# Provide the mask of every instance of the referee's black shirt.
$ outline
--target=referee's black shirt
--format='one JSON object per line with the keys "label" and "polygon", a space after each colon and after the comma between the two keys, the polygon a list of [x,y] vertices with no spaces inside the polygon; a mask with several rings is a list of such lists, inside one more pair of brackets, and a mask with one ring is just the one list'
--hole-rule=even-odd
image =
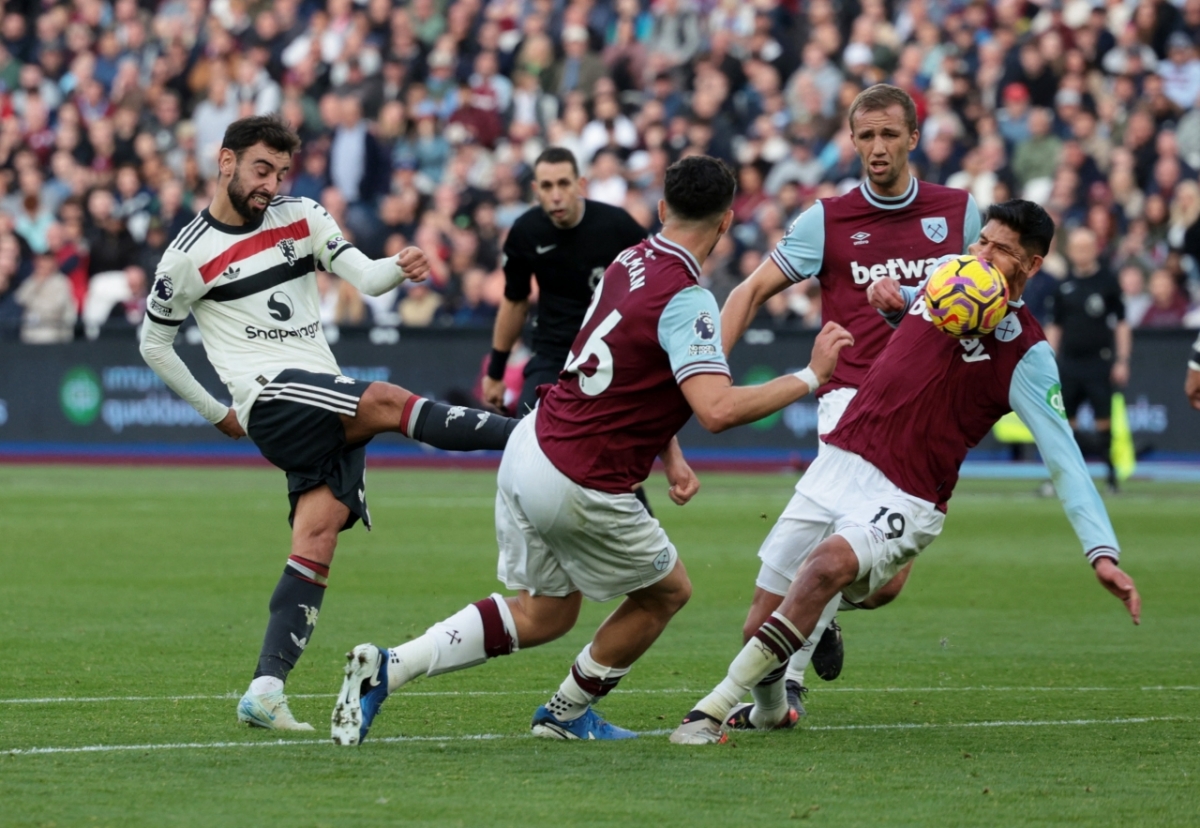
{"label": "referee's black shirt", "polygon": [[1062,334],[1059,349],[1059,358],[1078,359],[1101,359],[1112,361],[1114,354],[1114,325],[1125,318],[1124,304],[1118,280],[1107,267],[1101,266],[1098,272],[1089,277],[1080,278],[1070,275],[1059,285],[1048,301],[1049,309],[1048,320],[1061,328]]}
{"label": "referee's black shirt", "polygon": [[594,289],[606,269],[620,252],[641,242],[647,232],[624,209],[585,199],[584,214],[579,224],[570,229],[558,229],[540,206],[533,207],[517,219],[510,231],[504,246],[505,298],[515,302],[525,301],[530,296],[531,276],[536,275],[540,288],[531,346],[538,356],[560,362],[564,361],[580,328]]}

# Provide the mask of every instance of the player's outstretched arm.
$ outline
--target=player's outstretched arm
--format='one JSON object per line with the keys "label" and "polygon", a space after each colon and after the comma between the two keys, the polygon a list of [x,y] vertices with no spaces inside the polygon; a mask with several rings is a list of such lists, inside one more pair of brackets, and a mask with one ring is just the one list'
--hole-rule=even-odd
{"label": "player's outstretched arm", "polygon": [[750,276],[730,293],[721,312],[722,345],[724,353],[728,355],[757,315],[759,308],[771,297],[793,284],[774,261],[768,256]]}
{"label": "player's outstretched arm", "polygon": [[671,500],[678,505],[684,505],[697,494],[700,488],[700,483],[694,472],[687,463],[677,439],[673,437],[667,448],[660,454],[660,458],[664,464],[664,470],[670,486],[668,494]]}
{"label": "player's outstretched arm", "polygon": [[1065,417],[1060,393],[1055,393],[1059,380],[1053,353],[1047,343],[1038,343],[1027,352],[1014,373],[1009,403],[1030,430],[1049,470],[1057,493],[1069,520],[1100,583],[1126,605],[1135,624],[1140,623],[1141,601],[1132,578],[1118,567],[1119,551],[1116,536],[1103,503],[1088,473],[1084,460]]}
{"label": "player's outstretched arm", "polygon": [[845,328],[830,321],[818,334],[809,367],[758,386],[733,386],[728,376],[720,374],[699,374],[684,380],[680,387],[702,426],[711,432],[717,433],[736,426],[756,421],[783,408],[814,390],[829,379],[836,365],[837,357],[843,348],[853,344],[853,337]]}
{"label": "player's outstretched arm", "polygon": [[1122,601],[1128,610],[1135,625],[1140,624],[1141,600],[1133,579],[1126,573],[1109,557],[1101,557],[1096,562],[1094,567],[1097,578],[1103,587]]}

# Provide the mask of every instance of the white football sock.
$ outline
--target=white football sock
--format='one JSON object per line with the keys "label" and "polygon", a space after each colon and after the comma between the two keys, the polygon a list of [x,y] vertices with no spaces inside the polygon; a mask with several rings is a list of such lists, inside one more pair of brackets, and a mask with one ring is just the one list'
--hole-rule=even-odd
{"label": "white football sock", "polygon": [[755,705],[750,714],[750,721],[755,727],[760,729],[773,728],[783,721],[788,711],[785,680],[781,679],[766,685],[756,684],[751,690]]}
{"label": "white football sock", "polygon": [[248,690],[255,695],[262,695],[283,690],[285,685],[283,680],[273,676],[261,676],[252,680]]}
{"label": "white football sock", "polygon": [[595,699],[605,694],[624,676],[630,672],[630,668],[613,668],[604,666],[595,661],[591,656],[589,643],[582,651],[558,690],[547,703],[546,707],[561,721],[571,721],[584,714]]}
{"label": "white football sock", "polygon": [[804,688],[806,670],[811,660],[814,649],[832,619],[835,618],[844,599],[839,594],[833,597],[824,609],[805,646],[795,652],[789,660],[785,681],[794,681]]}
{"label": "white football sock", "polygon": [[802,645],[808,642],[791,622],[778,613],[773,613],[751,640],[743,648],[730,665],[727,676],[712,692],[694,707],[719,721],[724,722],[730,711],[756,685],[765,677],[780,666],[794,646],[792,642]]}
{"label": "white football sock", "polygon": [[392,693],[414,678],[427,674],[433,659],[434,647],[431,635],[427,632],[421,636],[400,646],[394,647],[386,651],[388,659],[388,692]]}

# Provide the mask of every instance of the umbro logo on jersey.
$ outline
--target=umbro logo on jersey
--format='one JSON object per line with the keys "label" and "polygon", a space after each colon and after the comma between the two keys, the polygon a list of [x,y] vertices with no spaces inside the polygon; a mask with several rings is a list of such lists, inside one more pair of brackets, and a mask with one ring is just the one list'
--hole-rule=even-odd
{"label": "umbro logo on jersey", "polygon": [[540,245],[536,247],[536,252],[539,256],[554,249],[559,245],[554,244],[552,245],[544,246],[540,246]]}
{"label": "umbro logo on jersey", "polygon": [[870,235],[871,234],[861,231],[854,234],[850,237],[856,247],[857,246],[868,244]]}
{"label": "umbro logo on jersey", "polygon": [[285,238],[275,245],[281,252],[287,261],[289,265],[293,265],[298,261],[298,257],[295,244],[295,240],[291,238]]}

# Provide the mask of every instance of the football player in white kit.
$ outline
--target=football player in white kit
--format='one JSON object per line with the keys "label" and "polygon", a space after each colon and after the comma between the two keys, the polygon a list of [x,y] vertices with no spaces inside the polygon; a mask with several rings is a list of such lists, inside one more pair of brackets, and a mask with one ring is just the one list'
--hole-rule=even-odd
{"label": "football player in white kit", "polygon": [[[292,716],[282,688],[311,637],[318,615],[339,533],[359,520],[371,527],[365,492],[365,445],[377,434],[393,430],[436,447],[453,450],[502,449],[516,421],[488,412],[437,403],[385,382],[364,383],[342,375],[321,328],[315,269],[330,271],[369,295],[380,295],[407,279],[422,281],[430,270],[424,252],[408,246],[394,258],[371,260],[345,239],[333,218],[314,200],[276,195],[301,141],[277,116],[256,116],[240,120],[229,126],[220,149],[218,186],[212,204],[183,229],[164,253],[149,296],[140,352],[166,384],[227,436],[236,439],[248,435],[266,458],[287,473],[292,531],[291,554],[270,602],[270,615],[255,675],[236,712],[240,721],[269,729],[312,730]],[[217,400],[198,383],[173,348],[175,334],[189,313],[195,315],[208,359],[233,396],[231,407]]]}

